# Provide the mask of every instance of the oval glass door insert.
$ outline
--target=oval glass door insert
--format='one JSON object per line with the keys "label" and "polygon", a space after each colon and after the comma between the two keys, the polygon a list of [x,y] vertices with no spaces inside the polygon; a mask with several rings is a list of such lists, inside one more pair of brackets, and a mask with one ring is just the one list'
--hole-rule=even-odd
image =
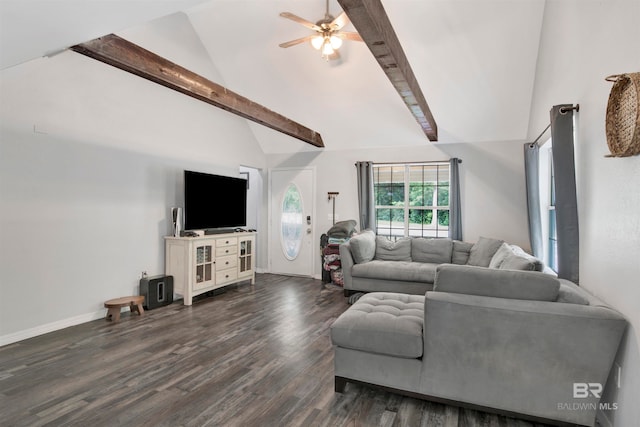
{"label": "oval glass door insert", "polygon": [[283,199],[281,211],[281,244],[286,258],[293,261],[298,255],[301,249],[303,233],[303,204],[301,195],[295,184],[291,183],[285,192]]}

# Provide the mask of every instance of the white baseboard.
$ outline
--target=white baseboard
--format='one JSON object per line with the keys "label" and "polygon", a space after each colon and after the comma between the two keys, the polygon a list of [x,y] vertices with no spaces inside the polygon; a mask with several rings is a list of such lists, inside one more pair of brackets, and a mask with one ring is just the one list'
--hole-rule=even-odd
{"label": "white baseboard", "polygon": [[267,273],[266,269],[260,268],[256,268],[256,273]]}
{"label": "white baseboard", "polygon": [[315,274],[314,273],[313,278],[318,280],[322,280],[322,275],[320,274]]}
{"label": "white baseboard", "polygon": [[38,326],[32,328],[1,336],[0,337],[0,346],[6,345],[51,332],[91,321],[105,317],[106,312],[105,310],[101,310],[92,313],[88,313]]}

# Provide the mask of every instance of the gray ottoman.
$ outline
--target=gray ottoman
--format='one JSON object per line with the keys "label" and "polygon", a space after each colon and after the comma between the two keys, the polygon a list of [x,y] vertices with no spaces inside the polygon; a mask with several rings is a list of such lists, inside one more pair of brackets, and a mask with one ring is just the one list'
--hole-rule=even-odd
{"label": "gray ottoman", "polygon": [[423,330],[425,296],[395,293],[377,292],[364,295],[335,321],[331,327],[331,335],[332,343],[339,347],[372,353],[412,359],[420,358],[423,353]]}

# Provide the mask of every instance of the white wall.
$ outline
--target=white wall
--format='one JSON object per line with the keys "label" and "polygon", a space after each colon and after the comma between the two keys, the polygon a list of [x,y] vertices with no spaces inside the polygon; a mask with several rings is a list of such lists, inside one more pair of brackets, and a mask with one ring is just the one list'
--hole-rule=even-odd
{"label": "white wall", "polygon": [[622,427],[637,425],[640,414],[640,286],[640,193],[640,156],[625,158],[604,158],[608,151],[605,133],[605,118],[607,101],[612,84],[603,80],[608,75],[629,72],[640,72],[640,59],[638,48],[640,41],[640,3],[636,0],[614,0],[602,2],[575,0],[548,1],[546,5],[530,130],[531,138],[549,123],[549,111],[552,105],[566,103],[579,103],[576,150],[579,219],[580,231],[580,285],[606,301],[626,316],[630,323],[625,340],[617,358],[622,367],[621,389],[616,389],[611,380],[605,391],[605,400],[618,403],[618,410],[606,413],[604,423]]}
{"label": "white wall", "polygon": [[452,157],[460,157],[463,161],[460,167],[463,233],[463,240],[474,242],[481,236],[500,238],[529,250],[523,163],[523,145],[518,142],[510,142],[475,144],[434,144],[425,139],[424,147],[402,147],[381,149],[307,152],[292,154],[267,154],[268,168],[313,166],[317,167],[315,236],[317,240],[314,271],[320,275],[319,237],[331,227],[332,204],[326,194],[335,190],[340,193],[336,199],[336,213],[339,220],[358,219],[355,162],[360,161],[388,162],[437,161],[448,160]]}
{"label": "white wall", "polygon": [[266,269],[267,255],[267,249],[266,245],[267,241],[267,211],[264,205],[268,192],[263,179],[263,171],[255,168],[240,166],[240,172],[248,173],[249,179],[249,188],[247,192],[247,219],[246,228],[256,230],[258,233],[256,239],[257,250],[255,260],[257,271],[262,272]]}
{"label": "white wall", "polygon": [[[105,299],[136,293],[141,270],[160,275],[164,269],[164,236],[170,233],[169,208],[182,205],[182,170],[187,169],[237,176],[240,164],[263,169],[265,158],[244,120],[229,113],[73,52],[67,52],[51,58],[36,60],[3,71],[0,75],[0,259],[0,345],[61,327],[103,316]],[[222,83],[201,44],[184,15],[178,14],[130,31],[125,35],[153,50]]]}

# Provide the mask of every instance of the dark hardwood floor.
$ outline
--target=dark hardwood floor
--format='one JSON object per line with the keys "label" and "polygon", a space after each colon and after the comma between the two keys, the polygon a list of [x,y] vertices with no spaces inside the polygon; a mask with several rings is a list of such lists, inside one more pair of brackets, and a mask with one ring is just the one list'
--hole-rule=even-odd
{"label": "dark hardwood floor", "polygon": [[147,312],[141,317],[124,313],[118,324],[97,320],[9,345],[0,348],[0,425],[5,426],[294,426],[510,426],[532,427],[531,423],[495,415],[422,401],[358,385],[348,384],[344,394],[333,393],[333,351],[329,336],[329,326],[348,306],[341,289],[333,285],[324,286],[317,280],[265,274],[258,275],[256,285],[241,284],[213,297],[200,299],[188,308],[179,302]]}

